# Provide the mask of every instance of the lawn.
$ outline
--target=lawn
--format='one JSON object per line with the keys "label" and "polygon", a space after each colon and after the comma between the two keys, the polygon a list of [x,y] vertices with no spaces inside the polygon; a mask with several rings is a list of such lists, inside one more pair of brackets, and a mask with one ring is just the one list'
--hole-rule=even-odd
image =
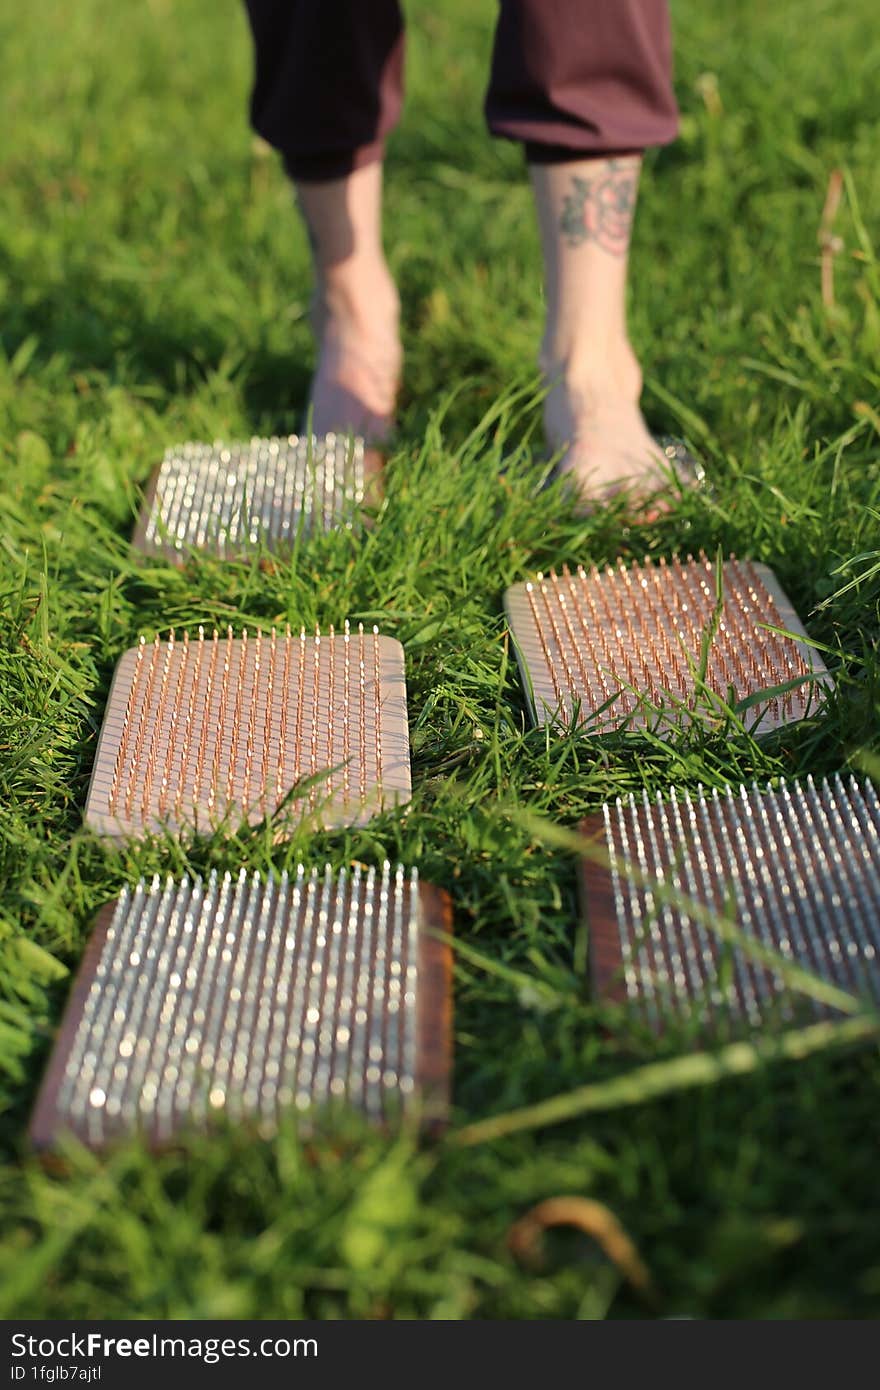
{"label": "lawn", "polygon": [[[388,160],[387,243],[405,307],[406,391],[384,510],[370,535],[315,538],[291,568],[135,565],[127,548],[141,489],[166,443],[296,429],[310,369],[308,248],[278,164],[246,127],[250,45],[240,11],[201,0],[150,0],[139,6],[51,0],[1,13],[0,204],[0,1072],[2,1076],[0,1313],[6,1316],[559,1318],[875,1316],[880,1308],[880,1214],[877,1209],[880,1065],[876,1044],[829,1049],[695,1087],[641,1088],[639,1068],[676,1053],[588,995],[571,851],[551,834],[620,793],[842,770],[880,773],[880,263],[880,49],[874,0],[737,0],[724,6],[674,5],[682,138],[647,161],[633,254],[632,333],[647,372],[646,408],[652,428],[685,436],[712,470],[714,495],[689,497],[665,520],[637,530],[619,505],[582,521],[545,481],[534,360],[542,314],[537,238],[519,150],[488,141],[479,115],[494,9],[489,0],[410,4],[409,104]],[[455,912],[455,1105],[451,1134],[436,1144],[371,1133],[355,1119],[304,1147],[287,1120],[272,1143],[227,1131],[156,1160],[129,1146],[101,1162],[79,1155],[64,1174],[43,1171],[28,1155],[23,1128],[95,910],[143,872],[379,859],[388,854],[451,891]],[[339,624],[346,616],[377,623],[406,646],[415,793],[410,807],[359,830],[272,846],[261,831],[176,847],[104,845],[82,830],[81,812],[113,664],[140,634],[206,622]],[[829,710],[769,743],[702,733],[664,746],[531,730],[500,608],[504,586],[550,564],[718,548],[773,565],[838,680]],[[510,1250],[509,1228],[536,1203],[563,1194],[601,1202],[627,1229],[654,1281],[649,1302],[583,1232],[557,1231],[536,1263]],[[596,1108],[551,1126],[536,1115],[507,1137],[465,1127],[590,1085],[602,1086]],[[833,169],[846,171],[832,305],[822,299],[818,229]],[[625,1106],[613,1082],[637,1072]]]}

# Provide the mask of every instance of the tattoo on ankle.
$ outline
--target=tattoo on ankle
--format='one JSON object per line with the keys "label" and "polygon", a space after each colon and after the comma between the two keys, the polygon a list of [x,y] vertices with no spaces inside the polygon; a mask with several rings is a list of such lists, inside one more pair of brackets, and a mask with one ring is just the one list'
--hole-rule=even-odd
{"label": "tattoo on ankle", "polygon": [[565,197],[559,227],[569,245],[575,247],[592,241],[614,256],[624,256],[627,252],[636,200],[640,164],[638,160],[613,160],[607,162],[601,172],[589,178],[573,177],[572,191]]}

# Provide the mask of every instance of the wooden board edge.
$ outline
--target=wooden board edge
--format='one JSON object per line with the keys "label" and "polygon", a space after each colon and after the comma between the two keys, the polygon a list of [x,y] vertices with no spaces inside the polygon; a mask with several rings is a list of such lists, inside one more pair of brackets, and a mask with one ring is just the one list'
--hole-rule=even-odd
{"label": "wooden board edge", "polygon": [[537,695],[523,644],[520,639],[519,622],[521,615],[524,623],[531,620],[525,615],[520,613],[519,602],[525,598],[525,583],[517,583],[508,587],[503,594],[503,610],[519,673],[527,710],[535,727],[549,722],[545,714],[539,711]]}
{"label": "wooden board edge", "polygon": [[357,509],[363,520],[366,529],[372,529],[374,518],[371,514],[378,512],[385,498],[385,478],[386,456],[380,449],[373,447],[366,447],[363,453],[362,466],[363,494]]}
{"label": "wooden board edge", "polygon": [[419,887],[420,920],[416,1074],[423,1107],[424,1129],[430,1133],[439,1133],[448,1125],[452,1094],[453,1016],[452,981],[452,949],[448,938],[452,935],[453,922],[451,898],[447,892],[429,884],[421,883]]}
{"label": "wooden board edge", "polygon": [[[580,911],[587,928],[589,981],[593,995],[602,1002],[624,1002],[626,998],[623,970],[623,953],[610,866],[584,856],[577,867]],[[607,843],[604,817],[598,814],[585,818],[579,826],[580,833],[598,844]]]}
{"label": "wooden board edge", "polygon": [[95,754],[82,813],[84,825],[98,835],[114,835],[113,831],[105,828],[103,823],[107,818],[106,813],[95,810],[92,805],[96,779],[102,768],[105,740],[109,745],[111,736],[108,725],[108,713],[112,708],[117,686],[121,682],[123,669],[129,656],[136,656],[138,647],[126,649],[120,656],[116,664],[104,708],[104,713],[95,750]]}
{"label": "wooden board edge", "polygon": [[42,1153],[52,1149],[62,1133],[71,1131],[66,1128],[57,1111],[58,1094],[64,1078],[66,1062],[77,1031],[105,942],[119,902],[118,898],[110,901],[100,908],[95,918],[90,936],[76,973],[53,1045],[27,1129],[27,1137],[32,1147]]}

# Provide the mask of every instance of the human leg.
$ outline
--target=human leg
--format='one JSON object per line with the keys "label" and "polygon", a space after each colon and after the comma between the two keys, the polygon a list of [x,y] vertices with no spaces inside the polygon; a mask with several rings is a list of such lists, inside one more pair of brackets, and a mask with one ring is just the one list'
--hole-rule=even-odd
{"label": "human leg", "polygon": [[385,137],[396,122],[402,101],[403,23],[396,0],[246,0],[255,43],[256,70],[251,113],[255,128],[279,150],[295,185],[312,249],[315,278],[312,319],[319,355],[311,394],[312,428],[317,432],[350,430],[379,442],[390,428],[401,364],[397,294],[385,260],[381,235],[382,160]]}
{"label": "human leg", "polygon": [[584,494],[608,491],[626,482],[651,488],[661,482],[659,455],[640,413],[641,371],[626,331],[629,244],[643,149],[673,139],[678,119],[671,84],[671,47],[666,0],[502,0],[487,105],[487,117],[492,133],[524,143],[535,195],[545,267],[546,321],[539,359],[549,389],[545,407],[545,431],[551,448],[564,451],[561,466]]}

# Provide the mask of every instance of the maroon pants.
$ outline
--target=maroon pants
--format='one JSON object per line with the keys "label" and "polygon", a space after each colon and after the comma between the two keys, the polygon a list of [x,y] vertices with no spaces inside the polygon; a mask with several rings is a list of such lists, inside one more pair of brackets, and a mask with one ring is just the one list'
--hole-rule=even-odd
{"label": "maroon pants", "polygon": [[[673,140],[677,129],[677,111],[671,85],[671,44],[666,0],[501,0],[485,114],[492,134],[523,142],[530,161],[545,162],[633,152]],[[256,48],[256,73],[251,114],[255,129],[281,152],[289,174],[300,180],[329,180],[382,157],[384,141],[400,115],[403,86],[404,29],[399,0],[246,0]]]}

